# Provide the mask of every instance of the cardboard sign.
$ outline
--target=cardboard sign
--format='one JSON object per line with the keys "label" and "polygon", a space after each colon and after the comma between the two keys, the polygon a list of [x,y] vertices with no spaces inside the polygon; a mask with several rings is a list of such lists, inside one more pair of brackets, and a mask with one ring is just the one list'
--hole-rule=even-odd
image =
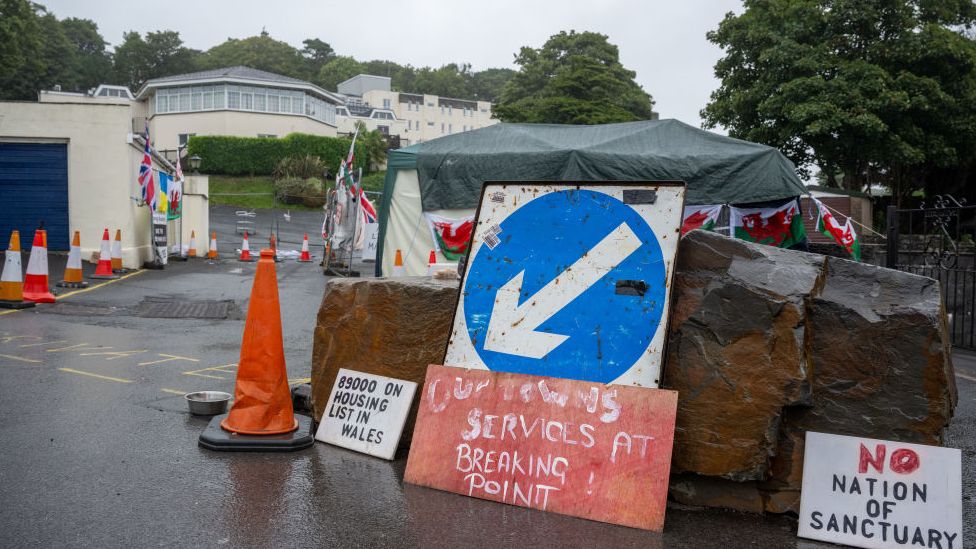
{"label": "cardboard sign", "polygon": [[866,548],[920,547],[947,549],[963,548],[961,493],[961,452],[956,449],[812,432],[806,432],[806,440],[798,536]]}
{"label": "cardboard sign", "polygon": [[659,386],[668,317],[675,254],[679,238],[685,190],[684,183],[485,183],[445,361],[445,365],[647,387]]}
{"label": "cardboard sign", "polygon": [[361,260],[366,261],[375,261],[377,252],[378,240],[379,230],[378,232],[379,224],[377,223],[367,223],[363,225],[363,231],[364,241]]}
{"label": "cardboard sign", "polygon": [[356,451],[387,459],[393,459],[418,384],[413,382],[344,369],[340,369],[335,381],[315,438],[321,441]]}
{"label": "cardboard sign", "polygon": [[405,476],[407,482],[484,499],[656,531],[663,529],[677,400],[677,392],[478,370],[465,370],[431,364],[427,371]]}

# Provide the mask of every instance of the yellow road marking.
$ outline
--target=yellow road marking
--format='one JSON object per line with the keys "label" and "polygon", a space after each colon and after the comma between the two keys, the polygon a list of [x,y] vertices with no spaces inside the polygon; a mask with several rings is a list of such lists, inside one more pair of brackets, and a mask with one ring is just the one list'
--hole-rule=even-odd
{"label": "yellow road marking", "polygon": [[289,379],[289,385],[296,385],[300,384],[309,383],[311,382],[311,378],[291,378],[293,379]]}
{"label": "yellow road marking", "polygon": [[132,383],[135,381],[129,379],[119,378],[92,373],[74,369],[70,368],[57,368],[61,371],[82,375],[104,380],[117,382],[122,383]]}
{"label": "yellow road marking", "polygon": [[178,390],[165,388],[161,388],[160,391],[166,393],[178,395],[182,396],[186,394],[187,394],[187,392]]}
{"label": "yellow road marking", "polygon": [[4,354],[0,354],[0,357],[6,358],[19,361],[30,363],[41,363],[41,360],[30,359],[11,355]]}
{"label": "yellow road marking", "polygon": [[146,270],[140,269],[121,276],[117,279],[107,280],[106,282],[86,288],[77,290],[56,296],[56,300],[64,299],[68,297],[98,289],[113,283],[116,283],[126,279],[143,273]]}
{"label": "yellow road marking", "polygon": [[38,343],[29,344],[19,346],[22,348],[39,346],[50,345],[58,343],[63,343],[69,341],[67,340],[56,340],[58,341],[54,341]]}
{"label": "yellow road marking", "polygon": [[[59,352],[76,349],[82,347],[89,346],[89,343],[80,343],[74,345],[57,349],[48,349],[47,352]],[[113,348],[111,347],[104,347],[107,348]]]}
{"label": "yellow road marking", "polygon": [[79,356],[99,356],[112,355],[104,360],[113,360],[121,358],[126,358],[141,353],[148,352],[148,350],[133,350],[131,351],[111,351],[83,353],[79,353]]}
{"label": "yellow road marking", "polygon": [[955,376],[967,380],[976,382],[976,377],[971,376],[964,374],[959,373],[955,373]]}
{"label": "yellow road marking", "polygon": [[225,368],[231,368],[236,369],[238,363],[231,363],[225,365],[212,367],[191,371],[182,372],[185,375],[189,375],[213,379],[225,380],[229,378],[221,376],[206,374],[200,372],[211,372],[234,373],[234,370],[228,370]]}
{"label": "yellow road marking", "polygon": [[182,360],[194,362],[199,362],[199,359],[159,353],[159,356],[164,357],[168,357],[161,360],[151,361],[139,363],[136,365],[141,366],[151,365],[177,360]]}
{"label": "yellow road marking", "polygon": [[[119,282],[128,278],[145,272],[145,270],[140,269],[124,275],[117,279],[113,279],[87,288],[77,290],[56,296],[55,299],[59,301],[68,297],[98,289],[113,283]],[[27,309],[13,309],[0,312],[0,316],[19,312]]]}
{"label": "yellow road marking", "polygon": [[23,335],[7,335],[0,338],[0,343],[8,343],[14,340],[19,339],[23,339],[27,338],[35,340],[42,340],[43,338],[37,336]]}

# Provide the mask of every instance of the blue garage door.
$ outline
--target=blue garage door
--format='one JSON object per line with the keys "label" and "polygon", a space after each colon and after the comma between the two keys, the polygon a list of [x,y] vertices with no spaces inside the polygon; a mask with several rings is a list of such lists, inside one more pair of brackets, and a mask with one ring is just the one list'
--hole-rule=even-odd
{"label": "blue garage door", "polygon": [[0,143],[0,241],[0,248],[6,249],[11,231],[15,229],[20,230],[22,249],[29,250],[35,229],[43,226],[48,232],[48,246],[50,250],[65,250],[69,249],[67,154],[66,144]]}

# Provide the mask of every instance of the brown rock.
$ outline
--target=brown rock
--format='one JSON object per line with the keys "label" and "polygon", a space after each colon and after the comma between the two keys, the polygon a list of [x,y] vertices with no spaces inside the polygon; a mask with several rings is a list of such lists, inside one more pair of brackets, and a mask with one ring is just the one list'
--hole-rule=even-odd
{"label": "brown rock", "polygon": [[701,230],[686,236],[681,242],[674,285],[676,302],[663,385],[680,392],[672,470],[738,480],[762,480],[769,476],[769,458],[776,449],[781,409],[807,401],[808,356],[805,351],[805,297],[821,284],[824,258],[746,243]]}
{"label": "brown rock", "polygon": [[690,475],[672,475],[669,487],[669,495],[676,501],[683,504],[700,507],[714,507],[732,509],[748,512],[759,513],[763,512],[764,506],[763,496],[758,489],[755,482],[738,482],[719,478]]}
{"label": "brown rock", "polygon": [[[335,279],[328,282],[318,315],[314,335],[311,381],[313,410],[316,421],[320,421],[339,368],[344,368],[416,382],[422,386],[428,364],[442,364],[458,295],[458,281],[434,280],[428,277]],[[419,396],[419,391],[404,429],[401,446],[409,442],[412,434]]]}

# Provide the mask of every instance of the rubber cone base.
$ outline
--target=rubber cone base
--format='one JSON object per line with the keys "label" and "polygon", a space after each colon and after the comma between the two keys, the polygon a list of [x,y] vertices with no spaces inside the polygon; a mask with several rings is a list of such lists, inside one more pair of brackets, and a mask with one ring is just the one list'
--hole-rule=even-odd
{"label": "rubber cone base", "polygon": [[56,282],[56,286],[64,288],[86,288],[89,284],[86,282],[71,282],[61,281],[57,283]]}
{"label": "rubber cone base", "polygon": [[312,427],[312,418],[298,414],[294,416],[298,423],[298,429],[292,432],[278,435],[245,435],[227,432],[220,426],[221,422],[227,418],[229,414],[222,414],[212,418],[210,422],[199,438],[199,446],[215,451],[256,452],[284,452],[301,450],[310,447],[314,444],[314,435]]}
{"label": "rubber cone base", "polygon": [[113,269],[113,273],[118,274],[126,274],[130,272],[130,269],[125,268],[122,268],[118,269]]}
{"label": "rubber cone base", "polygon": [[34,307],[36,304],[30,301],[12,301],[0,300],[0,308],[7,309],[24,309]]}
{"label": "rubber cone base", "polygon": [[92,274],[87,276],[87,278],[92,279],[116,279],[120,278],[119,275],[111,274],[113,275],[104,275]]}

